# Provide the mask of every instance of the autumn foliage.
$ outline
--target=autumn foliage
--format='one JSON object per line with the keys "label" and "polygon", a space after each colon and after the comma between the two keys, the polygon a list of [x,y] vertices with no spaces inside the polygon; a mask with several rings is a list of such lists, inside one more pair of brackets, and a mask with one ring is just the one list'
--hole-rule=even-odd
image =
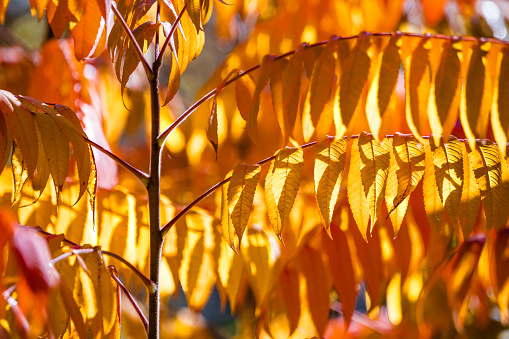
{"label": "autumn foliage", "polygon": [[[109,0],[30,0],[31,14],[48,23],[53,35],[37,50],[11,44],[0,48],[0,328],[0,337],[100,338],[197,336],[210,337],[214,334],[187,319],[196,319],[215,289],[221,298],[221,310],[237,315],[237,338],[369,337],[484,337],[502,332],[509,323],[509,208],[509,45],[501,0],[413,1],[262,0],[227,3],[204,0],[113,1]],[[194,105],[186,100],[186,71],[205,50],[211,31],[219,43],[236,45],[200,90]],[[165,304],[182,290],[192,315],[185,319],[170,312]],[[4,20],[8,2],[0,1],[0,20]]]}

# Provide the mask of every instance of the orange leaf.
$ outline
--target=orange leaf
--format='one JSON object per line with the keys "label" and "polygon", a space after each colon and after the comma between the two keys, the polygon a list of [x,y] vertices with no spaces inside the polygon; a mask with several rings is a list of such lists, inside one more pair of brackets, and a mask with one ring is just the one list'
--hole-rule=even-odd
{"label": "orange leaf", "polygon": [[282,270],[279,277],[278,286],[283,298],[286,308],[286,312],[289,323],[289,327],[290,335],[295,331],[298,325],[299,320],[301,311],[300,307],[299,294],[299,282],[298,271],[290,267],[286,267],[286,268]]}
{"label": "orange leaf", "polygon": [[106,42],[105,38],[106,32],[106,25],[96,0],[91,0],[87,1],[83,1],[84,7],[84,11],[82,17],[76,22],[70,22],[70,29],[74,44],[75,55],[78,60],[81,60],[89,57],[98,56],[103,50]]}
{"label": "orange leaf", "polygon": [[249,113],[250,107],[253,97],[255,90],[256,85],[251,76],[249,74],[242,77],[235,81],[236,99],[237,105],[240,112],[242,118],[246,121],[249,119]]}

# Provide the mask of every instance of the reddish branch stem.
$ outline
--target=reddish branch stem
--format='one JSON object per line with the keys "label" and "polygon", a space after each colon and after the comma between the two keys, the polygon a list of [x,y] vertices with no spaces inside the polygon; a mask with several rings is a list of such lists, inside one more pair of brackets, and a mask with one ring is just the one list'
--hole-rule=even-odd
{"label": "reddish branch stem", "polygon": [[121,281],[114,275],[116,274],[111,274],[112,277],[124,293],[136,311],[140,318],[145,328],[146,332],[148,332],[148,328],[149,326],[148,321],[144,314],[132,295],[130,293]]}

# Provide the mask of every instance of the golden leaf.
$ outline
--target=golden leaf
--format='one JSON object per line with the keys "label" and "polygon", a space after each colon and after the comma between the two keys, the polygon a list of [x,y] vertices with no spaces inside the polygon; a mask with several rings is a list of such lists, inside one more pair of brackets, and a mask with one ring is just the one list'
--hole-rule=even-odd
{"label": "golden leaf", "polygon": [[233,171],[229,185],[227,195],[228,205],[228,209],[231,216],[232,223],[238,239],[240,243],[249,219],[250,214],[256,188],[260,175],[260,165],[253,165],[239,164]]}
{"label": "golden leaf", "polygon": [[287,147],[276,152],[275,157],[272,161],[267,175],[265,181],[265,196],[268,215],[273,228],[276,235],[281,239],[281,232],[286,222],[291,209],[293,205],[300,185],[301,175],[303,168],[303,151],[299,148],[291,148]]}
{"label": "golden leaf", "polygon": [[496,144],[488,140],[478,141],[475,149],[469,151],[469,158],[481,196],[481,200],[484,208],[488,229],[492,227],[499,229],[505,227],[505,220],[501,220],[501,213],[504,208],[502,204],[502,171],[499,150]]}
{"label": "golden leaf", "polygon": [[197,34],[201,29],[201,11],[200,0],[186,0],[187,7],[187,11],[195,27]]}
{"label": "golden leaf", "polygon": [[459,206],[461,198],[463,185],[463,165],[461,143],[456,137],[451,136],[448,142],[442,141],[439,147],[435,148],[432,145],[433,153],[433,160],[435,173],[436,185],[438,189],[439,195],[450,221],[454,226],[458,226],[458,216]]}
{"label": "golden leaf", "polygon": [[[234,252],[227,246],[225,242],[221,242],[220,255],[218,261],[218,279],[217,284],[222,288],[218,288],[221,296],[221,290],[224,290],[228,298],[231,311],[234,313],[236,309],[237,298],[242,281],[244,271],[244,267],[242,257],[238,254]],[[226,301],[224,297],[222,299],[222,307],[225,307]]]}
{"label": "golden leaf", "polygon": [[394,231],[394,236],[397,235],[403,221],[408,205],[410,195],[416,188],[423,176],[425,163],[424,146],[412,137],[395,132],[392,142],[391,163],[387,179],[387,186],[385,192],[385,196],[387,207]]}
{"label": "golden leaf", "polygon": [[479,209],[481,198],[473,169],[470,163],[467,149],[464,143],[461,144],[463,161],[463,171],[464,175],[463,180],[463,187],[459,209],[459,220],[462,230],[464,239],[469,237],[472,231]]}
{"label": "golden leaf", "polygon": [[425,146],[425,161],[423,181],[423,194],[425,211],[432,231],[435,237],[435,241],[437,240],[441,230],[444,214],[443,206],[438,192],[437,183],[435,179],[435,171],[433,154],[428,141]]}
{"label": "golden leaf", "polygon": [[348,199],[353,216],[361,235],[367,243],[368,224],[370,215],[368,203],[366,196],[364,193],[360,169],[361,163],[359,140],[354,138],[351,147],[350,165],[349,167],[347,187]]}
{"label": "golden leaf", "polygon": [[73,40],[76,59],[81,60],[90,57],[98,56],[104,49],[106,41],[106,29],[104,19],[99,8],[97,1],[81,1],[84,7],[84,12],[80,18],[76,17],[78,21],[76,22],[71,21],[69,26]]}
{"label": "golden leaf", "polygon": [[329,229],[330,224],[341,186],[342,176],[344,170],[346,159],[346,141],[342,138],[336,141],[331,136],[318,144],[315,150],[315,164],[314,169],[315,195],[318,206],[318,210],[325,229]]}
{"label": "golden leaf", "polygon": [[384,139],[381,143],[374,140],[372,135],[363,132],[359,137],[358,146],[359,144],[360,168],[360,172],[363,188],[369,208],[371,219],[370,235],[380,213],[385,192],[386,183],[390,162],[390,148],[388,139]]}

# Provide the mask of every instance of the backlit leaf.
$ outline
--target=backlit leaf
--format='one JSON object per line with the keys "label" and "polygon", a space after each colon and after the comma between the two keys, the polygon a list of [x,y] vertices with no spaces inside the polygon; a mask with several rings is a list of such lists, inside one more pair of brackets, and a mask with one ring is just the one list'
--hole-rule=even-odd
{"label": "backlit leaf", "polygon": [[340,102],[339,104],[344,125],[347,126],[349,125],[357,106],[363,89],[367,81],[370,67],[370,58],[367,53],[367,51],[370,46],[370,36],[367,32],[359,36],[356,45],[345,61],[342,70],[340,82]]}
{"label": "backlit leaf", "polygon": [[359,136],[359,140],[360,170],[363,188],[369,208],[371,219],[370,235],[380,214],[385,191],[387,176],[389,171],[390,159],[390,146],[387,138],[380,142],[374,140],[373,136],[364,132]]}
{"label": "backlit leaf", "polygon": [[303,70],[303,54],[306,45],[302,44],[297,50],[295,54],[291,57],[287,66],[283,71],[282,75],[283,89],[283,117],[285,117],[287,122],[286,129],[286,135],[292,136],[295,125],[299,103],[301,79]]}
{"label": "backlit leaf", "polygon": [[432,231],[435,236],[435,240],[437,240],[440,233],[444,217],[444,208],[438,192],[434,163],[434,156],[428,141],[425,147],[425,161],[423,181],[423,194],[425,211]]}
{"label": "backlit leaf", "polygon": [[501,315],[501,320],[503,324],[507,324],[509,321],[509,268],[509,258],[507,254],[507,250],[509,246],[509,231],[505,229],[498,232],[491,248],[490,259],[490,278],[494,293],[497,300]]}
{"label": "backlit leaf", "polygon": [[236,99],[239,111],[243,119],[247,121],[249,117],[249,108],[252,101],[256,86],[255,82],[253,80],[250,75],[246,75],[235,81]]}
{"label": "backlit leaf", "polygon": [[[244,269],[244,265],[241,256],[230,249],[225,242],[221,242],[221,246],[220,255],[218,261],[218,279],[217,283],[221,285],[222,289],[224,289],[228,298],[230,307],[233,314],[236,309],[237,298],[242,280]],[[226,300],[222,301],[222,306],[226,305]]]}
{"label": "backlit leaf", "polygon": [[316,147],[315,152],[314,180],[315,182],[315,195],[318,206],[318,210],[321,218],[324,225],[325,229],[329,229],[332,216],[339,192],[346,160],[346,141],[342,138],[336,141],[332,137],[328,137]]}
{"label": "backlit leaf", "polygon": [[481,197],[472,166],[470,162],[467,149],[464,143],[461,144],[463,157],[463,171],[464,175],[463,180],[463,187],[459,211],[459,219],[464,237],[465,239],[470,236],[478,213]]}
{"label": "backlit leaf", "polygon": [[299,290],[299,276],[297,270],[289,267],[283,269],[280,275],[278,283],[286,308],[286,313],[288,318],[290,335],[297,329],[301,311],[300,309]]}
{"label": "backlit leaf", "polygon": [[300,185],[301,175],[303,168],[303,151],[299,148],[290,148],[286,147],[276,152],[275,157],[272,161],[267,175],[265,181],[265,193],[267,209],[270,221],[276,235],[281,239],[281,232],[287,220],[296,197]]}
{"label": "backlit leaf", "polygon": [[407,209],[410,195],[415,189],[424,175],[425,156],[424,155],[424,146],[411,136],[395,133],[392,140],[391,164],[387,179],[387,186],[385,192],[385,197],[395,236],[397,235],[400,228]]}
{"label": "backlit leaf", "polygon": [[433,149],[433,159],[436,183],[438,189],[439,195],[449,219],[455,227],[458,223],[458,214],[459,206],[463,189],[463,165],[461,144],[456,137],[451,136],[448,142],[442,141],[439,147]]}
{"label": "backlit leaf", "polygon": [[[221,228],[223,237],[230,247],[235,251],[240,246],[240,242],[238,242],[238,237],[236,238],[235,228],[232,221],[231,214],[229,210],[228,193],[230,182],[227,182],[221,186],[221,211],[220,209]],[[231,171],[227,174],[226,178],[231,177],[233,171]]]}
{"label": "backlit leaf", "polygon": [[256,188],[260,175],[260,165],[253,165],[239,164],[233,171],[231,179],[228,188],[228,206],[234,228],[238,239],[240,243],[249,219],[250,214]]}
{"label": "backlit leaf", "polygon": [[359,144],[359,139],[357,138],[352,140],[351,148],[351,152],[347,186],[348,199],[353,216],[362,237],[367,241],[368,226],[370,215],[368,203],[363,187],[360,168],[361,164],[361,160]]}
{"label": "backlit leaf", "polygon": [[106,23],[99,8],[97,1],[80,1],[84,6],[84,11],[82,17],[76,22],[71,22],[69,26],[73,40],[76,59],[81,60],[88,57],[97,56],[103,51],[106,41]]}
{"label": "backlit leaf", "polygon": [[501,184],[502,180],[502,171],[499,150],[496,144],[488,140],[477,141],[477,147],[473,150],[469,150],[469,158],[480,193],[482,202],[486,216],[487,228],[494,227],[499,230],[505,226],[505,221],[501,220],[501,212],[504,208],[502,205],[502,188]]}
{"label": "backlit leaf", "polygon": [[270,77],[271,67],[272,63],[275,62],[274,56],[267,55],[263,59],[260,66],[259,75],[256,84],[255,90],[253,94],[251,105],[250,104],[249,118],[247,121],[247,128],[249,136],[254,142],[256,139],[257,121],[260,103],[260,95],[267,83]]}
{"label": "backlit leaf", "polygon": [[396,33],[391,38],[388,45],[384,50],[380,68],[378,92],[378,101],[379,111],[382,116],[384,114],[388,106],[390,98],[394,91],[397,83],[401,61],[399,53],[399,48],[396,43],[399,41],[400,35]]}
{"label": "backlit leaf", "polygon": [[197,32],[201,31],[201,11],[200,0],[186,0],[187,7],[187,11],[194,25]]}

